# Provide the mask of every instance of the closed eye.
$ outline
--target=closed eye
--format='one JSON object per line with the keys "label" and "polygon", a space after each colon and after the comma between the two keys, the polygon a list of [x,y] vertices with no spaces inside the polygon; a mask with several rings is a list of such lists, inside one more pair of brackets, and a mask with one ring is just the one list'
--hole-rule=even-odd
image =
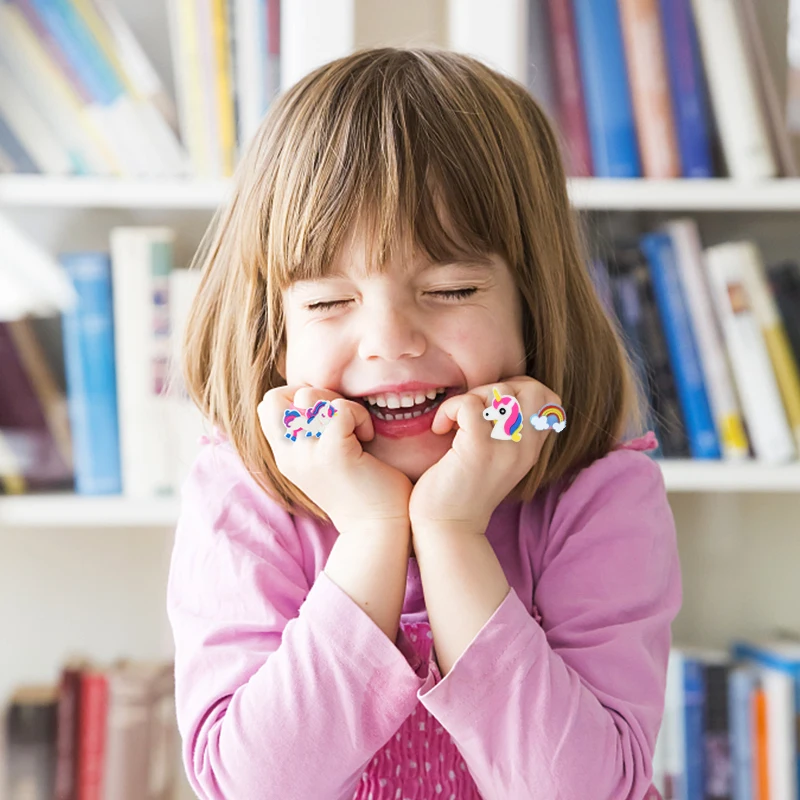
{"label": "closed eye", "polygon": [[352,301],[349,299],[342,299],[344,300],[324,301],[318,301],[306,305],[307,310],[328,310],[339,307],[342,307]]}
{"label": "closed eye", "polygon": [[467,287],[460,289],[442,290],[427,292],[429,294],[449,300],[454,299],[462,299],[474,294],[477,290],[477,287]]}

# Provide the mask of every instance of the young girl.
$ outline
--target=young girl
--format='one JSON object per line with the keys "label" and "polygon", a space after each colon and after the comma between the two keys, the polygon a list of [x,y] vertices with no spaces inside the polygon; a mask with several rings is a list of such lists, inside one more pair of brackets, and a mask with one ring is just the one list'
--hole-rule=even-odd
{"label": "young girl", "polygon": [[[307,800],[393,799],[614,800],[652,798],[652,757],[663,709],[671,626],[682,599],[674,523],[659,467],[644,451],[655,446],[652,434],[626,441],[641,422],[641,402],[621,340],[595,294],[576,232],[555,136],[541,110],[522,86],[467,56],[429,49],[363,49],[313,71],[275,101],[237,171],[231,201],[218,214],[197,255],[204,273],[187,331],[185,372],[191,393],[214,428],[184,486],[168,586],[168,609],[176,646],[176,702],[187,775],[200,798]],[[524,421],[519,441],[493,439],[493,423],[483,417],[496,392],[518,401]],[[287,438],[284,411],[311,407],[329,401],[321,436]],[[528,421],[547,404],[562,405],[569,423],[563,431],[539,430]]]}

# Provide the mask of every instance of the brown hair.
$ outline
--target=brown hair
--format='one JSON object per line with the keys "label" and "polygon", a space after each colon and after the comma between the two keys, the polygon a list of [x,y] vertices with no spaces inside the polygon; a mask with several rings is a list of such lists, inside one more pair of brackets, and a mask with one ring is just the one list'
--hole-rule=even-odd
{"label": "brown hair", "polygon": [[526,371],[560,396],[569,421],[565,433],[548,436],[537,464],[517,487],[516,495],[527,501],[540,488],[608,453],[627,432],[641,430],[643,398],[618,330],[602,306],[591,280],[554,132],[541,109],[523,86],[468,56],[440,49],[383,47],[361,50],[316,69],[276,98],[236,171],[230,201],[217,211],[192,262],[202,269],[200,288],[190,314],[184,345],[184,376],[190,395],[210,422],[224,432],[259,483],[290,510],[304,509],[325,519],[324,513],[279,472],[255,411],[266,391],[285,382],[276,368],[285,341],[281,293],[293,280],[323,275],[355,224],[364,224],[367,242],[382,264],[397,240],[419,247],[433,259],[498,253],[508,263],[522,297]]}

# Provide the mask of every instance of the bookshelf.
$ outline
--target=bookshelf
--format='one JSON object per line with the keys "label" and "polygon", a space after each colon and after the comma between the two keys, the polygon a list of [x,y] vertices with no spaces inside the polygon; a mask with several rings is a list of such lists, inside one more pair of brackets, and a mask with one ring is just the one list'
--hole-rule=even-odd
{"label": "bookshelf", "polygon": [[[0,607],[14,644],[0,667],[0,696],[19,682],[51,679],[63,658],[80,644],[100,659],[127,653],[145,658],[169,656],[172,645],[163,602],[172,536],[179,505],[176,498],[140,500],[47,495],[0,498]],[[675,625],[676,639],[723,647],[733,635],[757,635],[767,627],[800,630],[800,462],[781,467],[669,460],[661,464],[676,521],[684,578],[684,607]],[[73,247],[102,247],[112,225],[165,223],[178,231],[177,263],[186,264],[215,208],[226,200],[230,185],[226,180],[121,180],[0,175],[0,209],[51,251]],[[704,242],[711,245],[743,234],[757,237],[769,259],[800,254],[800,180],[779,179],[750,183],[727,180],[630,180],[572,179],[569,188],[574,207],[604,226],[642,225],[680,213],[690,213],[699,219]],[[281,64],[294,79],[316,64],[357,47],[381,44],[448,44],[448,1],[414,0],[400,5],[387,0],[285,0],[282,39],[289,50]],[[519,26],[521,0],[501,0],[487,14],[483,0],[463,0],[475,13],[477,33],[509,71],[521,69]],[[173,87],[164,4],[151,0],[116,0],[171,91]],[[785,50],[785,0],[759,4],[763,30],[775,59]],[[45,631],[28,647],[29,630]],[[303,21],[314,18],[318,24],[304,32]]]}

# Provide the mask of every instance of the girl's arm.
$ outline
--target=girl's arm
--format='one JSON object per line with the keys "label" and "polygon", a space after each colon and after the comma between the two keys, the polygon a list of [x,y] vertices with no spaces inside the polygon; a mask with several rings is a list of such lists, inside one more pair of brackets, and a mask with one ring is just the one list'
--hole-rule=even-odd
{"label": "girl's arm", "polygon": [[399,577],[392,578],[391,600],[381,604],[372,576],[377,573],[388,585],[390,568],[406,574],[408,542],[388,531],[373,531],[361,541],[343,539],[331,551],[333,574],[353,593],[356,603],[324,570],[315,575],[327,549],[306,520],[295,520],[264,494],[232,451],[224,446],[204,447],[185,485],[168,580],[167,608],[175,642],[176,713],[182,740],[182,759],[193,790],[203,800],[262,797],[345,800],[352,798],[365,766],[417,706],[417,691],[427,682],[416,674],[393,639]]}
{"label": "girl's arm", "polygon": [[[485,798],[518,797],[569,800],[642,800],[651,784],[653,751],[663,712],[672,622],[680,608],[682,591],[674,522],[658,465],[642,453],[619,449],[582,471],[561,497],[547,529],[526,530],[524,509],[519,534],[532,541],[547,537],[533,600],[542,617],[539,623],[513,589],[492,613],[487,604],[487,620],[465,648],[455,641],[455,661],[445,678],[419,699],[452,735]],[[485,563],[471,574],[453,572],[451,564],[459,558],[454,537],[442,537],[423,554],[422,536],[416,543],[421,572],[427,556],[423,582],[432,622],[436,613],[441,638],[462,624],[456,610],[487,574]],[[442,594],[428,590],[443,579],[455,596],[445,601]]]}

